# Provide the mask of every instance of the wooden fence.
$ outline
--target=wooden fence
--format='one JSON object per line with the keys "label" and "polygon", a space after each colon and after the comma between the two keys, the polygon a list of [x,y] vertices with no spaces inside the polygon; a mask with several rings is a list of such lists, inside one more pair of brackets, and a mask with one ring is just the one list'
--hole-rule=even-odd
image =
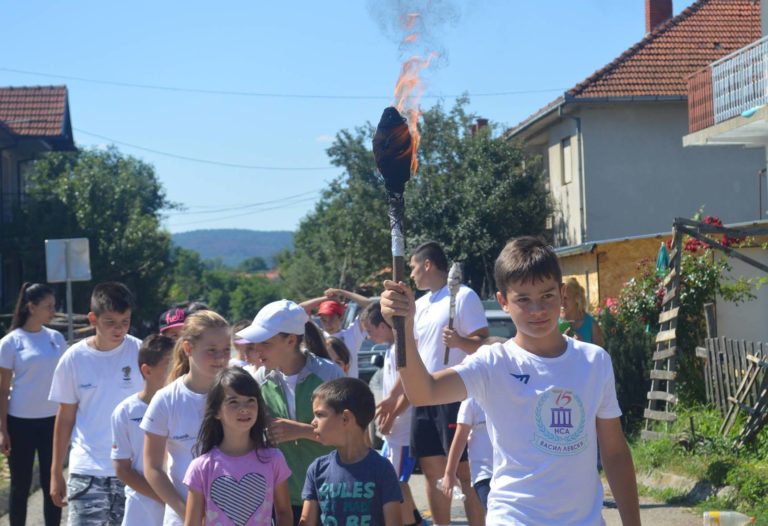
{"label": "wooden fence", "polygon": [[738,443],[742,444],[751,440],[764,426],[768,417],[768,360],[768,343],[756,342],[719,337],[705,339],[705,347],[696,348],[698,356],[705,359],[704,374],[707,400],[719,409],[724,418],[720,433],[727,435],[735,423],[740,412],[745,413],[747,420],[739,435]]}

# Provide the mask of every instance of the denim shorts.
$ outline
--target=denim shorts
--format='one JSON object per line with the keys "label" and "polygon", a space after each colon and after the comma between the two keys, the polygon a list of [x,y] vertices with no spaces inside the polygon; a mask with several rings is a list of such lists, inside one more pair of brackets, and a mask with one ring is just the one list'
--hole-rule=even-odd
{"label": "denim shorts", "polygon": [[68,526],[120,526],[123,518],[125,502],[124,485],[117,477],[99,477],[70,473],[67,485],[67,498],[69,511]]}

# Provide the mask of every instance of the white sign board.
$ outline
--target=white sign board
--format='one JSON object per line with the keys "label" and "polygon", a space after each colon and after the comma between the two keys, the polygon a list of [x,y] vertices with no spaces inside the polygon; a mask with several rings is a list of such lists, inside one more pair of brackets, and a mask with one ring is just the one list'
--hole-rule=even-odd
{"label": "white sign board", "polygon": [[47,278],[47,282],[51,283],[71,281],[91,281],[91,275],[88,238],[73,238],[71,239],[53,239],[45,241]]}

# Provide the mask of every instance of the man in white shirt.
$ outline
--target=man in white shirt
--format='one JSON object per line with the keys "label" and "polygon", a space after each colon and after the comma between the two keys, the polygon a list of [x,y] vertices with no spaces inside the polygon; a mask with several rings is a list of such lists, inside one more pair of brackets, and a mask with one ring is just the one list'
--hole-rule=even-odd
{"label": "man in white shirt", "polygon": [[[447,284],[448,260],[440,245],[432,240],[419,246],[413,251],[410,261],[411,277],[419,290],[428,292],[416,302],[414,334],[419,354],[429,372],[434,373],[461,363],[466,356],[475,352],[489,334],[487,322],[481,300],[471,288],[462,285],[457,295],[453,330],[449,329],[450,295]],[[455,431],[459,402],[448,404],[414,408],[414,413],[411,434],[411,454],[417,458],[422,471],[427,478],[427,494],[435,526],[450,524],[450,500],[437,487],[437,482],[444,474],[449,450]],[[484,513],[479,499],[471,486],[471,479],[466,452],[463,453],[457,472],[464,493],[467,497],[465,507],[470,524],[482,524]],[[379,413],[386,420],[386,415],[395,410],[395,400],[403,390],[399,381],[389,396],[380,403]],[[448,363],[443,362],[448,347]]]}

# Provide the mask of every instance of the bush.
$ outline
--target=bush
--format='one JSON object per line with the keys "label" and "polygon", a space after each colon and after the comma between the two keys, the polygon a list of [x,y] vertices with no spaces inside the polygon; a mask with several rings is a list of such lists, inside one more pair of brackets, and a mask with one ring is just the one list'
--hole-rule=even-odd
{"label": "bush", "polygon": [[604,336],[606,349],[610,352],[614,367],[618,402],[624,416],[625,425],[631,428],[642,419],[648,388],[647,381],[652,354],[654,347],[653,337],[646,329],[645,324],[636,320],[632,320],[627,323],[622,322],[618,316],[609,309],[604,309],[598,318]]}
{"label": "bush", "polygon": [[[619,403],[631,423],[642,416],[642,408],[646,403],[646,394],[649,389],[649,374],[664,292],[662,279],[653,261],[646,259],[638,263],[637,275],[628,281],[617,299],[609,299],[597,317],[605,336],[606,349],[613,357]],[[703,244],[686,242],[681,264],[681,279],[679,301],[680,309],[677,322],[677,366],[676,393],[682,403],[692,405],[705,402],[703,368],[695,353],[695,347],[705,339],[706,331],[703,309],[705,303],[714,302],[718,294],[727,301],[740,302],[753,299],[752,283],[743,279],[727,282],[722,275],[731,268],[725,258],[715,258],[711,249]]]}

